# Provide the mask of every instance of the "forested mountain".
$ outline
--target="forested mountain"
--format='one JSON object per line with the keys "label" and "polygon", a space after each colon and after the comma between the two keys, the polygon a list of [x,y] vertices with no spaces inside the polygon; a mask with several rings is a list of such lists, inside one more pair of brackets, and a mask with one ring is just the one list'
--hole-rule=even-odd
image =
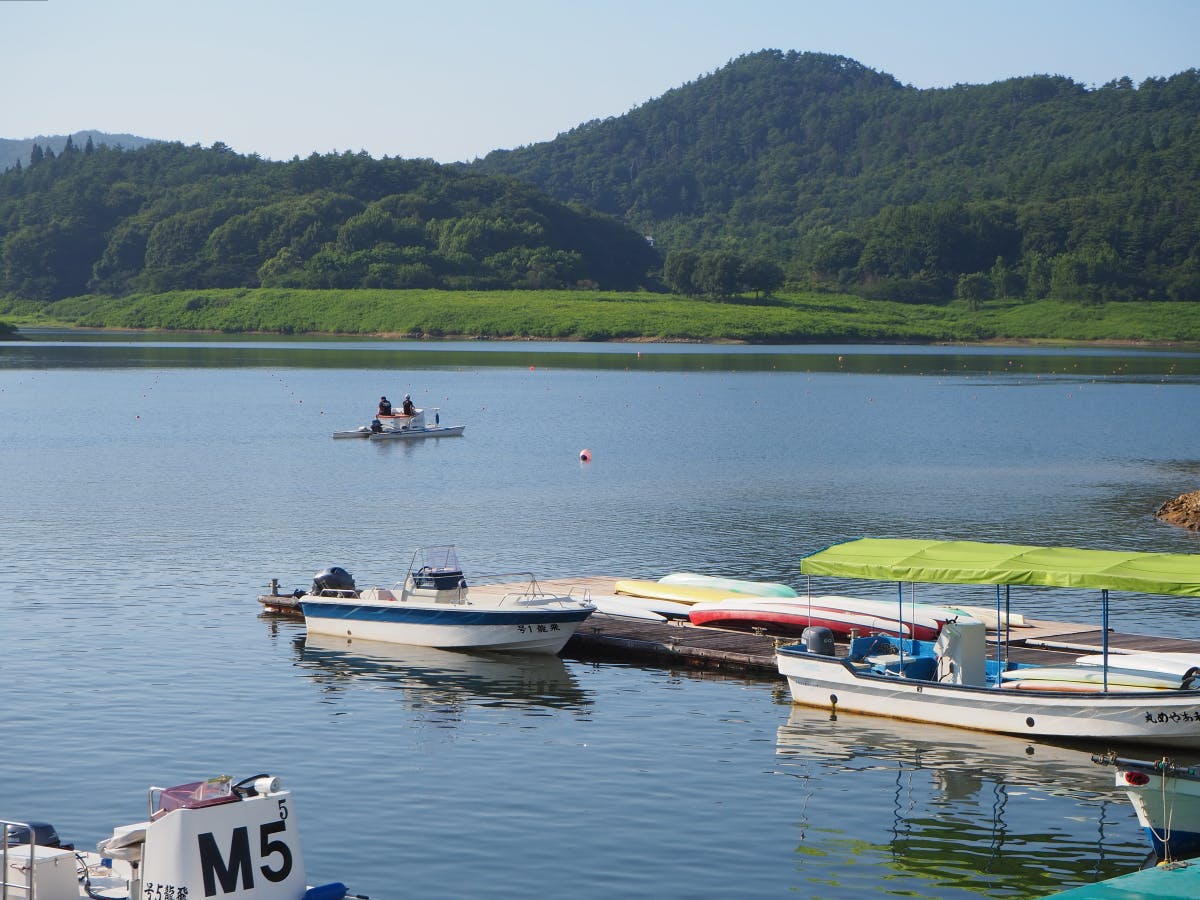
{"label": "forested mountain", "polygon": [[796,280],[852,285],[872,295],[911,300],[945,298],[956,288],[969,299],[993,296],[1110,299],[1135,298],[1200,300],[1200,73],[1196,69],[1135,85],[1126,77],[1092,90],[1061,76],[1031,76],[990,84],[927,90],[912,88],[845,57],[769,50],[751,54],[617,118],[586,123],[550,142],[491,154],[470,166],[477,171],[512,174],[558,196],[623,218],[670,254],[725,250],[776,261]]}
{"label": "forested mountain", "polygon": [[94,147],[105,146],[117,148],[134,149],[155,142],[151,139],[128,134],[114,134],[90,130],[86,130],[67,135],[39,136],[23,139],[0,138],[0,172],[20,166],[26,166],[30,164],[34,146],[38,147],[43,156],[50,154],[56,155],[62,152],[70,142],[72,146],[83,148],[90,142]]}
{"label": "forested mountain", "polygon": [[24,298],[48,300],[83,294],[225,287],[390,288],[596,287],[626,289],[641,286],[659,259],[644,238],[613,218],[564,205],[535,188],[511,178],[461,171],[427,161],[375,160],[364,154],[316,155],[283,163],[238,155],[219,144],[207,149],[159,142],[131,151],[88,145],[70,145],[57,154],[34,153],[31,165],[0,174],[0,291]]}

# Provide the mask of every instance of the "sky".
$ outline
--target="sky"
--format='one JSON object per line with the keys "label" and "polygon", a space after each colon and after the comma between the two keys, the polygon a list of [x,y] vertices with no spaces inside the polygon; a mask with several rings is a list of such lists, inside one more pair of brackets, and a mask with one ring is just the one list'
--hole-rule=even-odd
{"label": "sky", "polygon": [[586,121],[615,117],[722,67],[743,54],[769,49],[838,53],[917,88],[986,83],[1029,74],[1060,74],[1091,87],[1128,75],[1135,83],[1200,67],[1200,0],[703,0],[258,0],[0,0],[0,55],[7,77],[0,108],[0,137],[21,139],[92,129],[208,146],[217,142],[271,159],[346,151],[452,163],[547,140]]}

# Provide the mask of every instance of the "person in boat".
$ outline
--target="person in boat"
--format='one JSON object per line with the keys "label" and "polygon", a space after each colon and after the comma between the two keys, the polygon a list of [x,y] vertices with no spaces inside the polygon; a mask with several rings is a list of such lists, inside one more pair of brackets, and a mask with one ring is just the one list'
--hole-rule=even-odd
{"label": "person in boat", "polygon": [[392,415],[392,405],[384,395],[380,399],[378,407],[378,416],[388,416]]}
{"label": "person in boat", "polygon": [[411,399],[410,395],[406,394],[403,401],[402,408],[403,415],[407,416],[411,416],[416,413],[416,409]]}
{"label": "person in boat", "polygon": [[381,433],[383,429],[381,423],[378,418],[372,420],[370,427],[370,430],[374,433]]}

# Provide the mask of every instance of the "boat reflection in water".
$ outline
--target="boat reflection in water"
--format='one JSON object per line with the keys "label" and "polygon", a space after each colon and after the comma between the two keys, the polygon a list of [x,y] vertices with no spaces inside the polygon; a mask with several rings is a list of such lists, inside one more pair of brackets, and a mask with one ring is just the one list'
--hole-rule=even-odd
{"label": "boat reflection in water", "polygon": [[470,707],[584,711],[592,705],[588,692],[579,686],[561,658],[551,654],[453,651],[316,634],[294,639],[298,666],[309,671],[327,700],[335,700],[359,685],[401,690],[409,708],[430,710],[443,723],[457,719]]}
{"label": "boat reflection in water", "polygon": [[[795,707],[777,735],[778,772],[799,778],[805,790],[798,848],[807,878],[842,878],[843,873],[823,872],[835,860],[888,866],[905,882],[905,895],[937,897],[960,891],[996,896],[1037,896],[1136,869],[1147,857],[1131,807],[1112,789],[1111,775],[1098,774],[1088,751],[1001,735],[874,717]],[[863,809],[861,797],[869,792],[878,801]]]}

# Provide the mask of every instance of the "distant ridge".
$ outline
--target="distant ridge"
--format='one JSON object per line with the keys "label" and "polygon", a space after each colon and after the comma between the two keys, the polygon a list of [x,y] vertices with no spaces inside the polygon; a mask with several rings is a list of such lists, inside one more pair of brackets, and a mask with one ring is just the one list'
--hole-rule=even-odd
{"label": "distant ridge", "polygon": [[5,171],[16,166],[18,160],[23,167],[29,165],[32,148],[36,143],[44,149],[48,148],[58,155],[64,149],[68,136],[78,148],[82,149],[90,136],[94,146],[104,145],[115,148],[135,149],[157,141],[157,140],[129,134],[116,134],[90,130],[85,130],[66,135],[39,135],[34,137],[18,139],[0,138],[0,171]]}
{"label": "distant ridge", "polygon": [[766,49],[737,58],[725,66],[614,118],[587,122],[547,142],[492,153],[468,165],[475,171],[518,177],[557,198],[618,217],[649,236],[662,253],[730,250],[775,261],[794,281],[849,286],[882,298],[930,303],[959,294],[973,303],[991,298],[1152,299],[1200,300],[1200,180],[1200,69],[1145,80],[1138,86],[1125,76],[1093,89],[1062,76],[1033,75],[987,84],[920,90],[843,56]]}

